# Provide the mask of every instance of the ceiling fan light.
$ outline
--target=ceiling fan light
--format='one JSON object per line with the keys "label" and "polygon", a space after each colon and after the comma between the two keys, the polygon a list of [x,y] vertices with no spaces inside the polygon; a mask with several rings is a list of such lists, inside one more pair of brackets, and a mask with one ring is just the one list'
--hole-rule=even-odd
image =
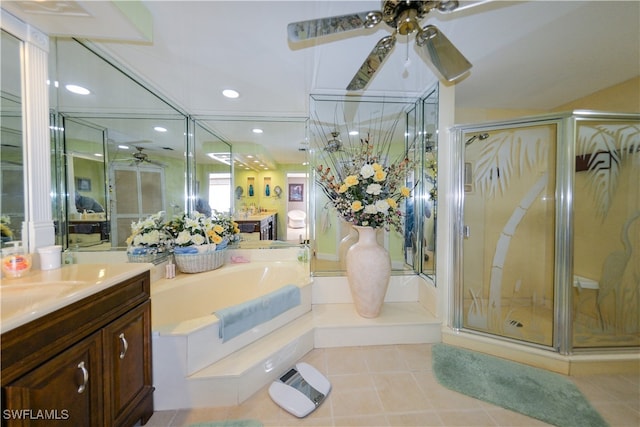
{"label": "ceiling fan light", "polygon": [[234,99],[239,97],[239,92],[235,91],[237,90],[230,89],[226,89],[222,91],[223,96],[228,97],[226,98]]}
{"label": "ceiling fan light", "polygon": [[68,90],[73,93],[81,95],[89,95],[91,92],[87,89],[81,86],[70,84],[69,84],[64,87]]}

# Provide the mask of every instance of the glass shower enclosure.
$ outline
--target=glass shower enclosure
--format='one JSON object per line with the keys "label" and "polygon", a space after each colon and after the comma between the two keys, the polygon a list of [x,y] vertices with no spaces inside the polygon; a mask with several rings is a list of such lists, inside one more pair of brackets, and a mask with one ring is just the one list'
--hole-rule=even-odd
{"label": "glass shower enclosure", "polygon": [[456,127],[457,157],[460,173],[457,179],[457,209],[456,276],[453,326],[458,329],[549,349],[565,354],[584,349],[638,347],[640,343],[640,117],[636,114],[617,114],[576,111],[571,113]]}

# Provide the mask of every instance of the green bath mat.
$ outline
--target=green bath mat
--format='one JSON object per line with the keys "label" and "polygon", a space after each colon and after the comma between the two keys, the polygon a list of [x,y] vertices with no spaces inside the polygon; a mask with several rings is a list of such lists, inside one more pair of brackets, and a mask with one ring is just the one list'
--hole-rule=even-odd
{"label": "green bath mat", "polygon": [[257,420],[248,419],[244,420],[228,420],[207,422],[192,424],[188,427],[263,427],[263,424]]}
{"label": "green bath mat", "polygon": [[573,383],[562,375],[495,357],[442,344],[435,344],[432,350],[433,370],[437,380],[444,386],[458,392],[526,415],[560,427],[599,427],[608,425],[589,403]]}

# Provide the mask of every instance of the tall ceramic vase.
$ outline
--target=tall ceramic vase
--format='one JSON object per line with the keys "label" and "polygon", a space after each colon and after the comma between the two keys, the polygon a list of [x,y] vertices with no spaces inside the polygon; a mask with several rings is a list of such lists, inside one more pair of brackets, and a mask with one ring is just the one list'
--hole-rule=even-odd
{"label": "tall ceramic vase", "polygon": [[391,266],[390,258],[386,249],[378,244],[376,237],[377,229],[371,227],[353,226],[358,233],[358,241],[349,248],[346,256],[347,274],[351,292],[356,310],[360,316],[367,318],[373,318],[378,316],[381,310],[390,280]]}

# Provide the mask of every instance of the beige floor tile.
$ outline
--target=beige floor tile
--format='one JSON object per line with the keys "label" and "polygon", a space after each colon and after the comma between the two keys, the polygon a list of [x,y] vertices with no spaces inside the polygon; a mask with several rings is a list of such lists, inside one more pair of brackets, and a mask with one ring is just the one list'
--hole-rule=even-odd
{"label": "beige floor tile", "polygon": [[399,360],[403,360],[410,371],[431,371],[432,367],[431,348],[431,344],[418,344],[416,345],[400,345],[396,346],[398,353]]}
{"label": "beige floor tile", "polygon": [[189,424],[213,421],[219,421],[231,418],[229,415],[230,410],[226,407],[217,407],[215,408],[198,408],[178,410],[173,420],[168,425],[172,427],[180,427],[189,426]]}
{"label": "beige floor tile", "polygon": [[436,411],[424,411],[422,412],[415,412],[400,414],[387,414],[387,420],[389,421],[389,425],[395,427],[408,426],[420,427],[445,426]]}
{"label": "beige floor tile", "polygon": [[478,409],[476,410],[454,411],[438,411],[438,415],[442,420],[444,425],[450,427],[458,426],[471,427],[480,426],[484,427],[491,426],[499,426],[483,409]]}
{"label": "beige floor tile", "polygon": [[[431,370],[431,344],[314,349],[301,359],[326,374],[333,388],[326,401],[306,418],[299,419],[285,411],[271,400],[266,386],[241,405],[228,408],[205,408],[188,410],[155,412],[147,425],[151,427],[183,427],[196,422],[230,419],[259,419],[267,427],[319,426],[323,427],[342,426],[392,427],[413,426],[545,426],[545,423],[450,390],[440,385]],[[640,375],[595,375],[571,378],[611,427],[640,426]]]}
{"label": "beige floor tile", "polygon": [[325,349],[325,355],[327,363],[327,371],[329,375],[336,374],[343,374],[364,373],[368,371],[365,361],[365,357],[363,349],[360,347],[350,347],[348,348],[333,348]]}
{"label": "beige floor tile", "polygon": [[231,407],[229,411],[229,419],[246,419],[273,420],[278,420],[284,416],[289,414],[279,406],[273,402],[268,393],[267,386],[256,393],[246,401],[237,406]]}
{"label": "beige floor tile", "polygon": [[346,391],[350,390],[367,389],[373,388],[375,385],[372,376],[366,373],[357,373],[355,374],[350,374],[330,375],[327,377],[332,386],[332,390]]}
{"label": "beige floor tile", "polygon": [[333,417],[344,417],[372,415],[383,415],[384,411],[380,401],[375,390],[363,390],[355,391],[345,391],[335,390],[331,392],[330,400],[332,408]]}
{"label": "beige floor tile", "polygon": [[363,350],[368,371],[372,373],[379,372],[406,371],[407,367],[405,361],[399,357],[399,354],[396,346],[374,346],[369,349]]}
{"label": "beige floor tile", "polygon": [[427,397],[418,385],[410,372],[400,372],[396,373],[386,373],[372,374],[378,395],[386,412],[392,413],[396,413],[428,410],[433,408]]}
{"label": "beige floor tile", "polygon": [[294,418],[278,420],[276,421],[269,420],[263,421],[264,427],[308,427],[312,426],[317,427],[329,427],[333,426],[333,422],[332,418],[305,418],[299,419],[294,417]]}
{"label": "beige floor tile", "polygon": [[314,349],[305,355],[301,360],[304,362],[309,364],[325,375],[328,375],[327,364],[326,357],[324,349]]}
{"label": "beige floor tile", "polygon": [[635,427],[640,426],[640,413],[627,404],[622,402],[592,402],[592,406],[596,409],[608,424],[613,427]]}
{"label": "beige floor tile", "polygon": [[349,426],[372,427],[391,427],[384,416],[365,415],[367,416],[343,416],[334,418],[334,426]]}
{"label": "beige floor tile", "polygon": [[547,426],[551,425],[536,419],[531,418],[525,415],[492,405],[492,408],[486,407],[484,408],[488,415],[495,421],[498,426],[526,427]]}

